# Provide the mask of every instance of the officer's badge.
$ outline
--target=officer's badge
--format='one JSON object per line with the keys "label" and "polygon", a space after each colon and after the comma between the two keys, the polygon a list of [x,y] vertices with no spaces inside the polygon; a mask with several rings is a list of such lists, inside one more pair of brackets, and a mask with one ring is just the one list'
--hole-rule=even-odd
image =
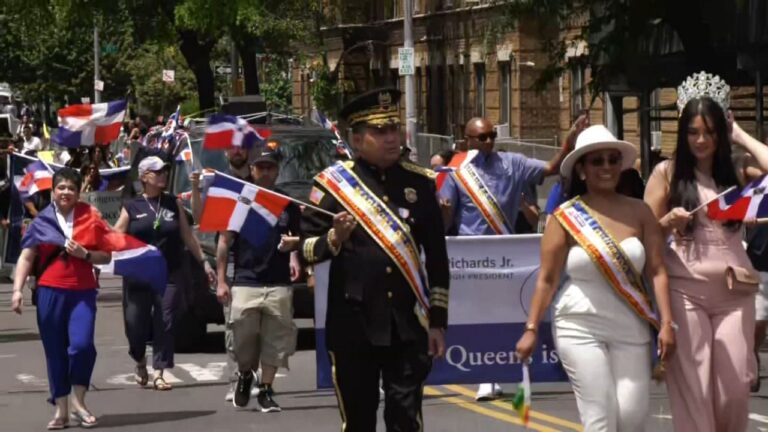
{"label": "officer's badge", "polygon": [[392,104],[392,100],[391,96],[389,92],[383,91],[385,92],[380,92],[378,96],[378,100],[381,110],[386,111],[388,111],[391,104]]}
{"label": "officer's badge", "polygon": [[410,203],[415,203],[418,199],[416,190],[412,188],[405,188],[404,191],[406,201]]}
{"label": "officer's badge", "polygon": [[318,188],[314,186],[313,186],[309,196],[310,201],[315,204],[319,206],[320,202],[324,196],[324,192],[323,192]]}

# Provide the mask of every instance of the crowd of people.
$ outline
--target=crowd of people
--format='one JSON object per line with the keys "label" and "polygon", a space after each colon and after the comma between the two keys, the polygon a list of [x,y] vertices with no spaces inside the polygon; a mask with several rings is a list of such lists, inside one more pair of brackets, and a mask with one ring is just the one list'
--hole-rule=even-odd
{"label": "crowd of people", "polygon": [[[215,270],[205,258],[181,202],[167,193],[168,168],[169,143],[137,158],[142,191],[125,203],[114,229],[156,246],[164,255],[170,276],[167,288],[159,293],[135,281],[123,280],[125,328],[137,384],[149,385],[146,343],[153,334],[153,389],[171,390],[162,373],[174,365],[173,337],[178,287],[188,275],[188,262],[177,252],[184,249],[203,267],[225,310],[225,338],[231,376],[226,398],[241,409],[255,396],[261,412],[280,412],[273,385],[278,368],[287,368],[296,345],[291,286],[318,263],[330,260],[326,340],[343,431],[375,431],[377,407],[383,391],[387,430],[422,431],[423,386],[434,361],[445,353],[450,278],[445,236],[509,235],[536,231],[544,218],[540,269],[525,328],[516,345],[517,356],[525,361],[536,351],[540,323],[551,306],[558,355],[573,387],[584,431],[642,431],[648,425],[651,379],[666,381],[676,432],[746,431],[750,391],[760,387],[757,349],[764,338],[768,299],[755,269],[765,271],[768,235],[750,221],[713,222],[701,208],[727,188],[743,186],[768,171],[768,148],[741,129],[728,110],[728,96],[720,79],[703,73],[679,89],[678,139],[673,158],[657,162],[646,185],[636,168],[638,152],[633,144],[616,138],[604,125],[591,125],[588,112],[578,117],[552,160],[542,161],[495,149],[495,127],[488,119],[474,118],[465,125],[465,151],[443,151],[430,157],[431,168],[450,172],[438,191],[434,172],[404,158],[396,89],[378,89],[354,98],[339,113],[349,126],[355,159],[338,162],[317,175],[303,206],[288,204],[263,242],[256,246],[235,230],[218,233]],[[48,429],[62,429],[74,422],[93,427],[99,422],[84,403],[95,359],[93,336],[97,274],[92,266],[109,261],[108,254],[71,240],[79,215],[89,207],[77,201],[109,158],[96,147],[87,155],[86,170],[62,169],[54,175],[51,205],[41,204],[30,230],[55,220],[68,237],[64,248],[24,240],[14,282],[13,309],[21,313],[26,276],[37,275],[37,314],[48,366],[51,400],[57,408]],[[278,148],[232,148],[226,151],[231,177],[276,192],[281,160]],[[191,220],[200,221],[205,198],[199,173],[191,173]],[[536,188],[547,176],[559,176],[542,213],[537,206]],[[125,128],[127,140],[147,142],[152,133],[136,120]],[[485,383],[478,388],[477,400],[495,399],[504,392],[498,383]],[[747,250],[742,243],[745,226],[751,228]],[[745,157],[735,157],[731,146],[739,146]]]}

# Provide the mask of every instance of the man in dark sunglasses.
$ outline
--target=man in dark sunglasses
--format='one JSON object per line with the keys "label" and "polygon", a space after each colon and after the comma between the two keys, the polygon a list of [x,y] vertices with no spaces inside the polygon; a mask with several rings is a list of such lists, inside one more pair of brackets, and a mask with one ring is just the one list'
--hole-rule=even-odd
{"label": "man in dark sunglasses", "polygon": [[[473,118],[467,124],[465,130],[465,138],[470,151],[461,168],[452,173],[445,182],[439,193],[445,228],[458,227],[458,235],[495,235],[514,234],[516,220],[519,213],[524,192],[533,189],[542,182],[544,177],[557,174],[561,163],[571,149],[579,132],[590,125],[586,112],[577,119],[568,136],[555,156],[548,162],[528,158],[522,154],[494,151],[495,141],[497,134],[491,121],[483,118]],[[481,384],[476,396],[476,400],[490,400],[502,395],[502,390],[498,384]]]}

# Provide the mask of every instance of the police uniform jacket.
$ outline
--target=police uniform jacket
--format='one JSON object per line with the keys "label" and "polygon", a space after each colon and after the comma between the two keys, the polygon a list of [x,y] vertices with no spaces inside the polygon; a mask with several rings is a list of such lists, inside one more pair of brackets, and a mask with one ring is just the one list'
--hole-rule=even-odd
{"label": "police uniform jacket", "polygon": [[[329,350],[337,350],[367,342],[375,346],[387,346],[391,344],[393,332],[403,341],[426,339],[426,331],[415,313],[416,297],[397,265],[369,234],[359,221],[349,237],[337,251],[333,251],[327,238],[334,221],[330,216],[307,208],[302,217],[302,240],[300,248],[304,259],[309,265],[331,259],[326,322],[326,344]],[[404,160],[383,171],[362,160],[345,162],[368,188],[403,221],[423,254],[430,291],[429,327],[446,328],[447,322],[449,271],[443,225],[437,199],[433,172]],[[346,210],[335,198],[316,181],[310,201],[335,214]]]}

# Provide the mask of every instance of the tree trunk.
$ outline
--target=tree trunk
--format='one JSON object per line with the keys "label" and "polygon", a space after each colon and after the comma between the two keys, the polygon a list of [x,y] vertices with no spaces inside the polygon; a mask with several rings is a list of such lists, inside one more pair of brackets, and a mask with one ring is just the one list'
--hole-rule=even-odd
{"label": "tree trunk", "polygon": [[236,46],[240,55],[243,70],[244,82],[244,89],[245,95],[256,95],[260,94],[260,85],[256,57],[256,46],[255,41],[251,38],[246,37],[235,41]]}
{"label": "tree trunk", "polygon": [[197,32],[185,30],[179,32],[180,42],[180,50],[196,79],[199,104],[199,110],[206,110],[215,107],[215,85],[214,74],[210,64],[211,58],[211,54],[215,41],[207,40],[200,42]]}

